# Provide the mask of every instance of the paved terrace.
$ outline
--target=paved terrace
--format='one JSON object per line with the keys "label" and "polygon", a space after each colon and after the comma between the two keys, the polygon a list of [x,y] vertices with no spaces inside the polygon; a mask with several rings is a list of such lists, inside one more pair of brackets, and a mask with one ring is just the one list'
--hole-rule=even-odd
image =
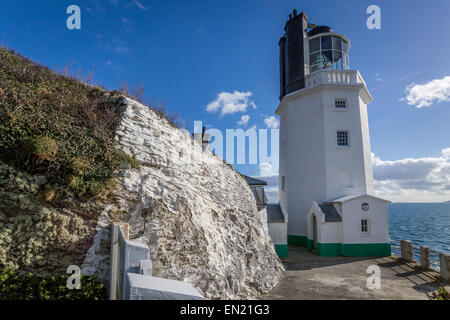
{"label": "paved terrace", "polygon": [[[317,256],[303,248],[289,246],[289,257],[282,259],[286,271],[278,286],[267,295],[260,298],[265,299],[362,299],[393,299],[397,300],[410,299],[428,299],[440,285],[450,289],[449,283],[439,278],[439,273],[432,271],[424,271],[415,267],[410,263],[405,263],[393,257],[377,258],[325,257]],[[381,289],[369,290],[366,285],[368,276],[366,272],[368,265],[378,265],[381,270]]]}

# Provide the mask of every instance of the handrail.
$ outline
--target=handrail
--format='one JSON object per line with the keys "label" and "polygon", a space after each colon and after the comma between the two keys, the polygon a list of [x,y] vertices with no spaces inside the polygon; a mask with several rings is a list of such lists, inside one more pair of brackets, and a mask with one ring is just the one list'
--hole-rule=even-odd
{"label": "handrail", "polygon": [[[423,247],[428,247],[429,249],[429,255],[430,265],[432,265],[438,272],[440,269],[440,256],[443,252],[438,251],[434,249],[432,249],[428,246],[422,246],[415,244],[412,241],[411,244],[413,251],[413,256],[419,257],[419,261],[420,259],[420,248]],[[401,256],[401,245],[392,245],[392,243],[398,243],[400,244],[402,240],[390,238],[391,246],[393,248],[400,249],[398,250],[398,254],[393,252],[393,254],[397,256]]]}
{"label": "handrail", "polygon": [[357,70],[319,70],[309,74],[305,78],[305,87],[309,88],[323,84],[366,84],[362,78]]}

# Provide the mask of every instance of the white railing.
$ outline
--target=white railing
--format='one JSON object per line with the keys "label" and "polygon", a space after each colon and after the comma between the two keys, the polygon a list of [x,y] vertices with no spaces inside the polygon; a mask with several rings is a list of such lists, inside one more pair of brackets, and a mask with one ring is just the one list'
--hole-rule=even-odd
{"label": "white railing", "polygon": [[412,241],[404,240],[391,239],[391,243],[392,251],[393,255],[397,256],[406,262],[417,263],[422,267],[426,269],[430,268],[435,270],[439,272],[444,279],[448,281],[450,280],[450,254],[437,251],[430,248],[426,246],[418,246],[412,243]]}
{"label": "white railing", "polygon": [[324,84],[365,84],[361,76],[357,70],[320,70],[306,76],[305,79],[305,88],[309,88]]}
{"label": "white railing", "polygon": [[137,242],[128,239],[129,228],[128,224],[119,224],[111,223],[111,242],[109,292],[109,300],[116,300],[203,300],[203,296],[192,286],[185,282],[155,277],[152,276],[152,263],[149,259],[149,249],[147,245]]}

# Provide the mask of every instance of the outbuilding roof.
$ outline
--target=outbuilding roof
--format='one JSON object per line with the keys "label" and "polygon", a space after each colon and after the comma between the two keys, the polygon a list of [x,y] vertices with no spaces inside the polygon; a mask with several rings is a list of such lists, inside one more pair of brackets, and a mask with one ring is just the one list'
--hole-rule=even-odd
{"label": "outbuilding roof", "polygon": [[325,222],[339,222],[343,220],[335,208],[332,204],[319,204],[319,206],[321,210],[325,216]]}
{"label": "outbuilding roof", "polygon": [[356,199],[364,196],[369,197],[376,200],[382,201],[388,203],[392,202],[391,201],[381,198],[368,194],[353,194],[355,195],[350,195],[346,196],[336,199],[327,202],[332,203],[341,203]]}
{"label": "outbuilding roof", "polygon": [[285,223],[284,216],[279,205],[280,204],[268,204],[266,207],[267,213],[267,217],[268,223]]}
{"label": "outbuilding roof", "polygon": [[267,185],[267,182],[262,180],[257,179],[241,174],[245,179],[249,185]]}

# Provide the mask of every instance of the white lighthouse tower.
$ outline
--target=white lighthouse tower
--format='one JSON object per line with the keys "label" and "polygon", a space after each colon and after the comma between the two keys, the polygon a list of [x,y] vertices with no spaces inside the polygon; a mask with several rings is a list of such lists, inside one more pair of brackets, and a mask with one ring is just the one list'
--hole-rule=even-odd
{"label": "white lighthouse tower", "polygon": [[280,118],[279,202],[282,209],[288,217],[288,244],[305,246],[321,255],[368,256],[381,256],[390,255],[387,201],[373,196],[373,180],[367,106],[372,98],[360,73],[349,68],[349,57],[350,41],[346,36],[336,33],[329,27],[308,25],[308,18],[304,12],[299,14],[294,10],[285,26],[285,34],[280,40],[280,103],[276,111]]}

